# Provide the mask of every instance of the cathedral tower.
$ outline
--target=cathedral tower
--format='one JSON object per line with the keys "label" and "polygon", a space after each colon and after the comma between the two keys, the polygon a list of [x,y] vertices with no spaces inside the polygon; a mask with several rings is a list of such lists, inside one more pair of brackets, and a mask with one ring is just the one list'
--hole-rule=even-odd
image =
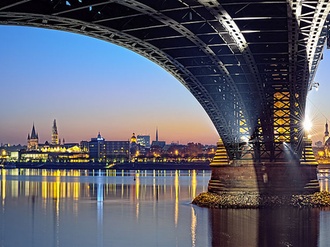
{"label": "cathedral tower", "polygon": [[156,142],[158,142],[158,126],[156,129]]}
{"label": "cathedral tower", "polygon": [[31,130],[31,134],[32,135],[28,134],[27,141],[27,150],[37,150],[38,148],[38,134],[36,133],[34,124],[33,123],[32,132]]}
{"label": "cathedral tower", "polygon": [[54,119],[52,130],[52,145],[58,145],[59,143],[58,132],[56,123],[56,119]]}
{"label": "cathedral tower", "polygon": [[328,125],[326,121],[325,127],[324,138],[323,137],[324,141],[323,139],[324,146],[325,144],[329,138],[329,136]]}

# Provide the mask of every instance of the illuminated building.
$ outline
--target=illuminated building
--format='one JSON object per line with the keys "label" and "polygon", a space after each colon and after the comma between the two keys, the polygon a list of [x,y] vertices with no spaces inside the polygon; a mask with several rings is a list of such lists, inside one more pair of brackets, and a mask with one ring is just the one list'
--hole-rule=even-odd
{"label": "illuminated building", "polygon": [[135,133],[134,132],[130,140],[130,155],[133,157],[135,157],[139,155],[139,149],[136,136],[135,137]]}
{"label": "illuminated building", "polygon": [[135,134],[134,132],[130,140],[131,145],[133,143],[137,144],[137,139],[135,135]]}
{"label": "illuminated building", "polygon": [[147,155],[150,150],[150,135],[137,135],[137,142],[139,147],[139,151],[140,155]]}
{"label": "illuminated building", "polygon": [[28,134],[27,141],[27,150],[37,150],[38,148],[38,134],[36,133],[34,124],[33,123],[32,132],[31,130],[31,134],[32,135]]}
{"label": "illuminated building", "polygon": [[159,141],[158,136],[158,128],[156,128],[156,140],[154,141],[152,141],[151,148],[154,149],[163,149],[165,147],[166,143],[165,141]]}
{"label": "illuminated building", "polygon": [[44,144],[38,144],[38,135],[36,132],[34,123],[32,129],[31,134],[28,134],[28,142],[27,149],[22,149],[19,151],[18,160],[21,162],[89,162],[89,156],[87,152],[81,150],[79,143],[69,143],[60,145],[59,142],[56,120],[54,120],[52,130],[52,141],[51,145],[47,140]]}
{"label": "illuminated building", "polygon": [[0,147],[0,162],[5,160],[8,161],[14,161],[12,162],[18,161],[19,157],[19,151],[22,149],[26,149],[26,146],[16,145],[5,144],[5,145]]}
{"label": "illuminated building", "polygon": [[57,131],[56,119],[54,119],[52,130],[52,145],[57,145],[59,144],[58,129]]}
{"label": "illuminated building", "polygon": [[321,141],[315,143],[316,146],[313,147],[313,150],[317,159],[319,163],[329,162],[330,154],[330,141],[328,127],[328,123],[326,122],[325,126],[325,130],[323,140],[323,146]]}
{"label": "illuminated building", "polygon": [[329,137],[328,125],[326,121],[325,128],[325,129],[323,141],[324,144],[328,141]]}
{"label": "illuminated building", "polygon": [[137,135],[137,143],[141,146],[146,148],[150,148],[150,135]]}
{"label": "illuminated building", "polygon": [[38,150],[26,150],[22,149],[19,153],[19,160],[22,162],[78,162],[89,162],[89,156],[87,152],[82,151],[78,143],[68,143],[64,145],[52,145],[47,142],[44,144],[39,144]]}
{"label": "illuminated building", "polygon": [[25,150],[21,150],[19,154],[19,161],[22,162],[40,162],[40,161],[44,162],[48,161],[49,154],[48,153],[44,153],[37,150],[29,150],[31,151]]}
{"label": "illuminated building", "polygon": [[105,160],[106,156],[105,151],[105,146],[104,144],[105,140],[101,135],[99,131],[97,138],[91,138],[91,140],[88,144],[89,148],[89,155],[91,160],[95,162]]}
{"label": "illuminated building", "polygon": [[324,152],[325,158],[329,158],[330,156],[330,140],[329,136],[328,125],[326,121],[325,127],[324,138],[323,137],[324,141]]}
{"label": "illuminated building", "polygon": [[[88,144],[89,154],[91,161],[96,162],[116,162],[118,163],[127,161],[128,157],[129,147],[129,141],[107,141],[102,137],[100,133],[99,133],[97,137],[98,138],[91,138],[91,140]],[[83,144],[86,145],[86,143]]]}

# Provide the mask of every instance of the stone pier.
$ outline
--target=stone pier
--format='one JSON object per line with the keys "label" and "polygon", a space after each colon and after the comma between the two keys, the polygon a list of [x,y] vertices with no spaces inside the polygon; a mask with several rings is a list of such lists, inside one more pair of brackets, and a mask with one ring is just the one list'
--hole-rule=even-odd
{"label": "stone pier", "polygon": [[245,159],[229,161],[225,148],[221,140],[217,144],[217,151],[213,160],[210,165],[212,170],[212,174],[208,187],[208,192],[223,193],[240,193],[244,192],[270,195],[283,195],[306,194],[311,194],[319,191],[319,184],[317,178],[317,163],[313,154],[311,145],[311,141],[305,139],[303,151],[303,158],[299,161],[295,160],[289,161],[263,162],[257,162],[250,159]]}
{"label": "stone pier", "polygon": [[293,162],[283,162],[281,163],[273,162],[267,163],[242,163],[238,166],[227,165],[219,166],[212,166],[212,173],[208,188],[208,192],[223,193],[223,192],[230,193],[245,192],[258,193],[261,195],[283,195],[306,194],[311,194],[319,191],[319,185],[317,179],[317,166],[313,165],[303,165]]}

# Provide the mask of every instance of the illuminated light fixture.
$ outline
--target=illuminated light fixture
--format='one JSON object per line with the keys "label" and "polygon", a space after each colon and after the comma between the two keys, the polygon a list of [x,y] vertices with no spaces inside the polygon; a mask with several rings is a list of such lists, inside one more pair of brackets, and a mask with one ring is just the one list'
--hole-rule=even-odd
{"label": "illuminated light fixture", "polygon": [[241,139],[243,142],[248,143],[249,139],[247,136],[242,136]]}
{"label": "illuminated light fixture", "polygon": [[312,82],[309,88],[309,91],[311,91],[314,87],[317,92],[320,85],[319,83],[314,81],[315,82]]}
{"label": "illuminated light fixture", "polygon": [[303,123],[303,126],[304,130],[308,131],[309,132],[310,131],[312,127],[312,123],[308,117],[306,117]]}

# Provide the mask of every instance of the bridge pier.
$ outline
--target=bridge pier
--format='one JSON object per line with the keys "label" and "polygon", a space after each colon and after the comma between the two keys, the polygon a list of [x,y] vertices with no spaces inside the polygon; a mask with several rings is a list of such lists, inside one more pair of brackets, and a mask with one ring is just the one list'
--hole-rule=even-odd
{"label": "bridge pier", "polygon": [[208,186],[208,191],[216,193],[243,193],[241,192],[256,193],[262,195],[284,195],[307,194],[311,194],[319,191],[319,184],[317,178],[317,163],[312,152],[311,146],[311,142],[305,142],[303,153],[303,159],[299,161],[294,159],[289,161],[258,162],[251,159],[241,160],[235,160],[230,163],[223,144],[220,140],[217,145],[217,151],[213,161],[210,165],[212,170],[212,174]]}
{"label": "bridge pier", "polygon": [[242,163],[238,166],[227,165],[219,166],[211,166],[212,174],[208,186],[208,191],[218,193],[235,193],[248,192],[257,193],[261,195],[284,195],[307,194],[311,194],[319,191],[319,187],[316,172],[317,166],[313,165],[300,165],[299,163],[289,162],[265,162],[263,163]]}

